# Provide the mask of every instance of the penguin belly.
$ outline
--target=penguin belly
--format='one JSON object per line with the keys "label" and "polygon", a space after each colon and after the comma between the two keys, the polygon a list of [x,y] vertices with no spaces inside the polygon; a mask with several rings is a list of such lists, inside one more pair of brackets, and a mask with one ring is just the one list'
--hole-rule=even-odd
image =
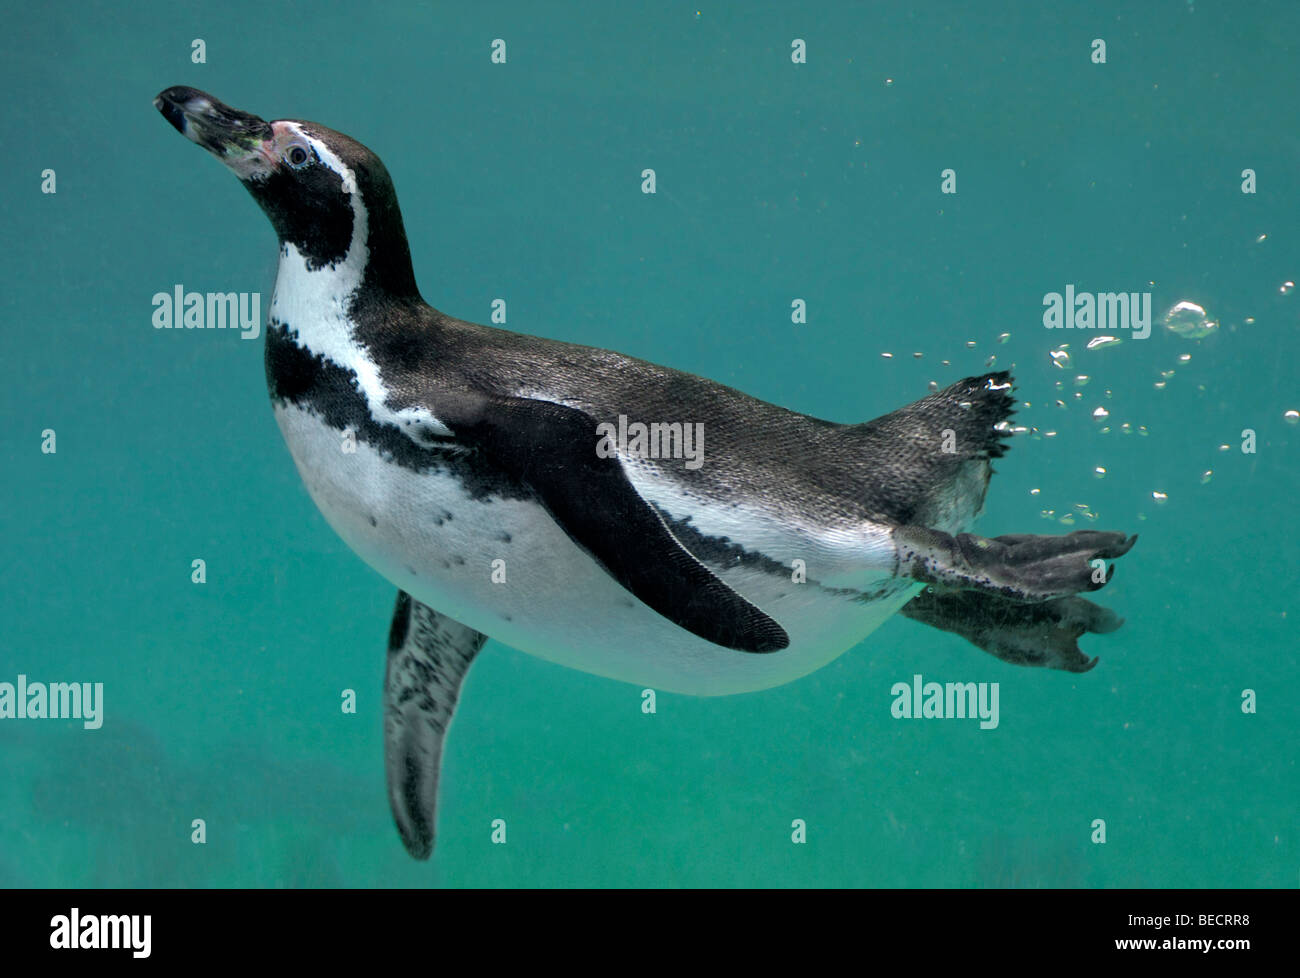
{"label": "penguin belly", "polygon": [[781,685],[817,670],[857,644],[914,596],[921,586],[879,571],[863,570],[852,588],[829,589],[792,580],[792,574],[705,561],[716,575],[779,622],[791,636],[788,648],[760,655],[723,648],[682,629],[638,600],[570,539],[536,500],[475,497],[454,470],[418,472],[390,461],[367,442],[356,442],[355,451],[342,451],[343,433],[310,411],[286,402],[274,404],[276,418],[307,491],[331,527],[374,570],[421,602],[478,631],[529,654],[574,669],[659,690],[703,696],[750,692]]}

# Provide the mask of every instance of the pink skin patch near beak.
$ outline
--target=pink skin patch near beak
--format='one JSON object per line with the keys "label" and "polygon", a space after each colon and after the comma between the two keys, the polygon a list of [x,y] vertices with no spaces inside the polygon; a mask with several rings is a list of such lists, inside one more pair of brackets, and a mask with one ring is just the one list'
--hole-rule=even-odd
{"label": "pink skin patch near beak", "polygon": [[280,167],[283,147],[292,140],[301,138],[300,134],[292,124],[285,122],[271,122],[272,136],[245,150],[235,150],[223,158],[223,163],[244,180],[263,180]]}

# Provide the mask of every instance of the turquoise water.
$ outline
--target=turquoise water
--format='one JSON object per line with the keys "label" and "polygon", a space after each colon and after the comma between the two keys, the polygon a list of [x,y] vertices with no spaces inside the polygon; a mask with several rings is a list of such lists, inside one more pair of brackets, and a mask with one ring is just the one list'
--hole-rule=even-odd
{"label": "turquoise water", "polygon": [[[1297,156],[1293,98],[1300,10],[1294,3],[1008,4],[997,16],[960,5],[463,5],[240,4],[7,5],[3,64],[4,290],[4,574],[0,680],[103,682],[103,727],[58,720],[0,721],[0,883],[11,886],[1295,886],[1298,863],[1296,515],[1300,335]],[[386,808],[379,695],[393,588],[346,550],[306,497],[267,406],[261,346],[229,331],[154,330],[151,296],[175,288],[271,293],[275,235],[238,182],[164,123],[150,101],[172,84],[192,85],[266,118],[311,118],[360,138],[384,158],[399,190],[424,297],[449,314],[485,322],[493,297],[507,297],[511,329],[614,349],[714,378],[775,403],[840,422],[867,420],[994,363],[1015,368],[1023,433],[996,467],[981,534],[1112,529],[1142,534],[1099,600],[1128,619],[1121,631],[1082,642],[1101,664],[1085,676],[1013,667],[952,636],[898,617],[823,670],[775,691],[713,700],[659,694],[656,715],[643,715],[639,688],[571,672],[490,641],[471,672],[446,750],[437,851],[429,864],[407,858]],[[1042,325],[1043,295],[1065,290],[1152,293],[1153,335],[1102,349]],[[1000,722],[894,720],[890,687],[919,674],[927,680],[1000,683]],[[1217,326],[1200,339],[1166,329],[1159,319],[1180,300],[1197,303]],[[657,170],[658,194],[639,192],[644,167]],[[807,64],[791,63],[791,39],[807,40]],[[792,299],[807,300],[808,323],[791,324]],[[507,64],[490,63],[492,39],[507,41]],[[206,820],[207,844],[191,844],[191,820]],[[508,822],[507,844],[491,844],[492,820]],[[1106,64],[1089,61],[1093,38],[1107,41]],[[357,690],[357,713],[340,711],[341,690]],[[206,41],[206,64],[191,63],[192,39]],[[193,559],[206,560],[207,583],[191,583]],[[954,169],[957,194],[939,192],[944,169]],[[791,843],[792,820],[805,820],[807,843]],[[57,194],[40,192],[44,169],[55,170]],[[1256,171],[1257,193],[1242,194],[1243,169]]]}

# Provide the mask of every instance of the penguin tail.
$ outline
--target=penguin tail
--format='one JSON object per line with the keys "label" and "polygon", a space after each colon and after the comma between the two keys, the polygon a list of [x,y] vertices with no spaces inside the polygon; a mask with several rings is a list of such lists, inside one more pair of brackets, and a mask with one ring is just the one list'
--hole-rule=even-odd
{"label": "penguin tail", "polygon": [[917,453],[949,456],[948,461],[997,458],[1005,453],[1010,432],[1008,421],[1015,412],[1015,399],[1012,394],[1014,382],[1009,371],[999,371],[968,377],[888,414],[850,429],[872,440],[884,439],[914,449]]}
{"label": "penguin tail", "polygon": [[940,452],[966,459],[980,458],[987,459],[1001,457],[1008,449],[1009,425],[1005,424],[1015,412],[1015,400],[1012,394],[1014,382],[1010,371],[997,371],[965,378],[879,420],[886,423],[902,414],[907,425],[918,425],[952,434],[946,439],[940,438]]}
{"label": "penguin tail", "polygon": [[879,505],[881,515],[896,522],[957,527],[980,511],[991,472],[990,461],[1005,454],[1011,432],[1008,420],[1014,412],[1013,379],[1007,370],[968,377],[882,417],[844,429],[844,437],[852,439],[866,457],[888,460],[878,467],[870,495]]}

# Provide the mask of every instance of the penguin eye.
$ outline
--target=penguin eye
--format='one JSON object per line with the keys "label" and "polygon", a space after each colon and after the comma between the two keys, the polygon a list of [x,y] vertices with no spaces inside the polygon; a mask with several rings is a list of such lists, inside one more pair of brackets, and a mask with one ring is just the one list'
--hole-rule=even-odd
{"label": "penguin eye", "polygon": [[288,165],[294,169],[298,169],[306,165],[312,156],[302,144],[293,144],[286,151],[283,158]]}

